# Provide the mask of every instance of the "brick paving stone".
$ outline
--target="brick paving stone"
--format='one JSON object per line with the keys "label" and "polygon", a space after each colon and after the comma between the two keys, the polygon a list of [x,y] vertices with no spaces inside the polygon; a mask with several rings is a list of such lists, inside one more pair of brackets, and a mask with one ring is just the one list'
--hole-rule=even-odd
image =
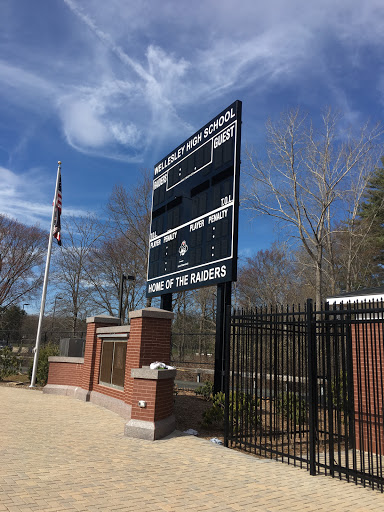
{"label": "brick paving stone", "polygon": [[175,435],[155,443],[123,437],[124,420],[108,410],[64,396],[46,395],[34,390],[0,387],[0,512],[115,511],[147,512],[163,510],[167,512],[201,511],[220,512],[250,511],[275,512],[279,510],[294,511],[378,512],[384,510],[384,496],[378,492],[325,476],[311,477],[305,469],[254,457],[190,436]]}

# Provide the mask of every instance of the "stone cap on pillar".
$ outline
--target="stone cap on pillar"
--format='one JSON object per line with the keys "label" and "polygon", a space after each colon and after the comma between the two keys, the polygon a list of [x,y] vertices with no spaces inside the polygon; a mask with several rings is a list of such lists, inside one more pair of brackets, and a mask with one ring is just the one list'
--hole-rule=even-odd
{"label": "stone cap on pillar", "polygon": [[131,368],[131,375],[134,379],[157,380],[170,379],[174,379],[176,376],[177,369],[152,369],[148,366],[145,366],[141,368]]}
{"label": "stone cap on pillar", "polygon": [[173,312],[153,307],[146,308],[129,312],[129,317],[130,319],[147,317],[145,318],[171,319],[171,320],[175,317]]}
{"label": "stone cap on pillar", "polygon": [[81,364],[85,363],[84,362],[84,357],[78,357],[58,356],[49,356],[48,359],[49,362],[58,363]]}
{"label": "stone cap on pillar", "polygon": [[102,315],[92,316],[94,317],[89,317],[86,319],[86,323],[100,323],[117,325],[120,324],[120,318],[101,314]]}
{"label": "stone cap on pillar", "polygon": [[126,334],[128,335],[130,331],[130,326],[128,325],[120,325],[116,326],[100,327],[96,329],[96,333],[99,335],[105,335],[106,338],[109,335],[117,335]]}

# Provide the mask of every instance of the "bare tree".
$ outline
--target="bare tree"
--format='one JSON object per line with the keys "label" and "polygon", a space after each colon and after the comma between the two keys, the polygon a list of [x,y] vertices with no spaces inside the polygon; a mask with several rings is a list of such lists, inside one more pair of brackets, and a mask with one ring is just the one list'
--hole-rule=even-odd
{"label": "bare tree", "polygon": [[97,247],[92,252],[88,261],[87,280],[89,288],[92,290],[92,300],[94,305],[106,311],[111,315],[117,315],[119,306],[119,286],[121,275],[134,276],[135,280],[126,280],[124,283],[122,307],[122,312],[123,322],[128,316],[128,312],[133,310],[143,304],[145,295],[145,278],[143,278],[143,269],[142,252],[138,250],[136,245],[131,243],[129,238],[110,230],[107,234],[106,239]]}
{"label": "bare tree", "polygon": [[359,217],[366,190],[375,167],[377,156],[376,152],[371,152],[363,159],[357,163],[352,178],[347,181],[343,196],[343,205],[342,220],[331,219],[331,208],[327,213],[327,220],[325,262],[324,268],[329,282],[329,293],[333,295],[341,290],[348,292],[361,287],[364,282],[366,286],[372,285],[373,264],[372,255],[372,250],[368,242],[377,213],[373,213],[370,217],[364,220]]}
{"label": "bare tree", "polygon": [[252,151],[247,152],[249,167],[249,183],[244,205],[255,213],[269,215],[284,224],[287,232],[298,240],[309,256],[314,268],[316,302],[320,303],[323,297],[324,261],[326,248],[330,254],[331,234],[346,208],[346,194],[358,180],[361,169],[368,170],[378,157],[377,146],[382,137],[383,132],[379,124],[372,128],[367,124],[361,127],[357,136],[341,129],[341,117],[328,110],[321,117],[321,128],[316,129],[308,116],[302,114],[299,108],[282,115],[279,122],[267,121],[267,158],[265,163],[258,160]]}
{"label": "bare tree", "polygon": [[203,353],[207,355],[208,348],[206,343],[207,339],[207,333],[216,331],[216,293],[217,287],[211,287],[204,287],[193,291],[193,298],[194,302],[193,306],[195,314],[198,314],[199,324],[198,351],[200,359]]}
{"label": "bare tree", "polygon": [[195,337],[190,335],[195,332],[195,323],[191,308],[191,304],[192,292],[188,291],[182,291],[173,295],[173,309],[175,316],[172,326],[173,333],[172,336],[172,354],[174,358],[177,357],[180,361],[184,360],[186,352],[190,347],[192,341],[192,345],[195,339],[190,339]]}
{"label": "bare tree", "polygon": [[[136,186],[129,190],[120,185],[116,185],[113,190],[112,194],[107,205],[107,210],[115,227],[128,242],[131,250],[135,249],[135,257],[141,262],[141,266],[136,269],[138,274],[142,279],[146,280],[146,274],[149,246],[149,233],[151,217],[152,193],[152,178],[149,170],[142,170],[140,176],[140,178]],[[150,299],[147,301],[150,306]]]}
{"label": "bare tree", "polygon": [[38,288],[42,281],[44,253],[46,248],[48,234],[36,227],[24,225],[4,215],[0,214],[0,306],[5,308],[22,300],[28,300],[36,295]]}
{"label": "bare tree", "polygon": [[[373,244],[369,243],[370,239],[369,234],[371,230],[371,220],[364,220],[352,226],[341,226],[339,232],[335,234],[332,243],[335,255],[333,267],[336,281],[330,292],[331,296],[341,291],[349,292],[360,288],[373,287],[382,285],[383,279],[383,271],[377,272],[378,268],[375,259],[377,253]],[[333,285],[333,280],[330,279]]]}
{"label": "bare tree", "polygon": [[107,312],[112,315],[117,315],[119,304],[119,285],[122,274],[135,276],[135,281],[127,280],[124,284],[122,310],[124,320],[127,316],[127,312],[144,303],[147,259],[149,239],[149,226],[151,211],[151,199],[152,183],[148,172],[142,174],[138,184],[129,191],[122,186],[115,186],[107,206],[110,217],[110,221],[102,225],[92,216],[69,220],[65,227],[68,234],[68,242],[64,244],[59,258],[57,275],[60,282],[60,290],[67,300],[60,303],[66,306],[62,311],[72,314],[73,328],[75,330],[78,317],[91,307]]}
{"label": "bare tree", "polygon": [[80,314],[86,315],[87,310],[90,303],[90,297],[93,290],[87,285],[87,271],[89,259],[91,252],[99,242],[104,233],[104,228],[98,221],[95,216],[89,215],[82,217],[67,217],[64,226],[66,236],[57,259],[55,276],[58,282],[58,290],[63,296],[62,305],[61,309],[65,312],[70,313],[73,320],[72,325],[73,332],[76,332],[78,318]]}
{"label": "bare tree", "polygon": [[301,277],[297,271],[297,265],[290,254],[286,245],[279,245],[275,242],[270,249],[258,251],[254,256],[248,257],[239,270],[238,284],[239,302],[243,307],[248,307],[268,305],[278,305],[282,306],[294,302],[298,303],[304,301],[307,295],[309,288],[308,283]]}

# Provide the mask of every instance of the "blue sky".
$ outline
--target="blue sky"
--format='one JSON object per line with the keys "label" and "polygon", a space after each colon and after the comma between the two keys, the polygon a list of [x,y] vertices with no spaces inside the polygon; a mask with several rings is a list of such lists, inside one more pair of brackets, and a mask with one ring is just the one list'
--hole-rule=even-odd
{"label": "blue sky", "polygon": [[[0,211],[28,224],[38,224],[48,230],[58,160],[62,161],[63,215],[102,211],[115,183],[131,186],[136,181],[139,168],[149,168],[236,99],[243,101],[243,146],[250,143],[261,152],[264,144],[264,124],[268,117],[277,118],[281,110],[299,105],[315,116],[325,105],[342,110],[346,123],[361,124],[369,117],[373,122],[383,118],[384,84],[384,2],[380,0],[324,0],[320,2],[273,0],[266,2],[223,0],[190,1],[178,0],[107,0],[2,0],[0,6]],[[276,235],[266,218],[251,222],[243,211],[240,217],[239,254],[248,255],[260,248],[266,248]]]}

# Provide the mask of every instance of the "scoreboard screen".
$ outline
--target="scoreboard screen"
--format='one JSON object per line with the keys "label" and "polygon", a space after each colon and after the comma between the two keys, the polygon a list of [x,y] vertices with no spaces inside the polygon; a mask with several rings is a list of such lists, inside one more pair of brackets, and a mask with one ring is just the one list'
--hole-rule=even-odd
{"label": "scoreboard screen", "polygon": [[237,250],[241,124],[241,101],[236,101],[158,163],[155,167],[154,172],[147,283],[147,297],[176,292],[236,280],[237,264]]}

